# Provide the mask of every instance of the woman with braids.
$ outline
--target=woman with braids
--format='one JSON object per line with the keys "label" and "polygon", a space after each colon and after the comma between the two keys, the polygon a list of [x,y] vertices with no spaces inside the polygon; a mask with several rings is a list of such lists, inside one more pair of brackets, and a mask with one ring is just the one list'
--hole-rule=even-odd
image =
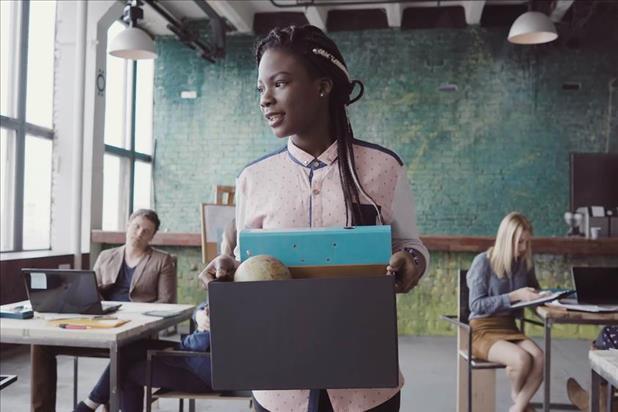
{"label": "woman with braids", "polygon": [[[393,253],[384,274],[396,275],[396,290],[402,294],[414,288],[426,269],[429,258],[427,250],[419,239],[416,223],[414,200],[402,161],[395,153],[380,146],[355,139],[347,114],[347,107],[363,96],[363,83],[351,78],[343,58],[335,43],[318,28],[312,26],[292,27],[273,30],[257,44],[256,53],[258,68],[257,88],[259,93],[259,107],[276,137],[288,139],[284,147],[247,165],[237,179],[236,229],[263,228],[339,227],[354,225],[392,225]],[[398,411],[403,380],[401,375],[398,387],[375,389],[253,391],[258,411]],[[210,262],[200,277],[206,284],[215,278],[232,277],[239,262],[228,256],[219,256]]]}

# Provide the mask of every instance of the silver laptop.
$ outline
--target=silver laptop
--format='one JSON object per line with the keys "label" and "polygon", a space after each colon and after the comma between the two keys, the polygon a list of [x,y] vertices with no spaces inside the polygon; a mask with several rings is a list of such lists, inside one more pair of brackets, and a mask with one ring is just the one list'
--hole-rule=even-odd
{"label": "silver laptop", "polygon": [[212,380],[213,388],[219,390],[363,388],[395,387],[398,383],[398,358],[397,321],[393,276],[381,276],[365,278],[306,279],[248,282],[210,282],[208,290],[210,307]]}
{"label": "silver laptop", "polygon": [[618,305],[618,267],[572,267],[572,273],[573,283],[575,287],[577,295],[577,304],[600,305]]}
{"label": "silver laptop", "polygon": [[28,296],[34,311],[45,313],[64,313],[100,315],[115,312],[122,304],[111,304],[102,302],[98,291],[95,272],[84,270],[25,268],[22,272]]}

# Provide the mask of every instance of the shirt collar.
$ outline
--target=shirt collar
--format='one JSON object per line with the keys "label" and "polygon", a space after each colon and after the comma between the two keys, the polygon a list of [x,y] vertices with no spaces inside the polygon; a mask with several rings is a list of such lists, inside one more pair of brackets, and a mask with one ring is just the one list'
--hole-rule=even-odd
{"label": "shirt collar", "polygon": [[[290,155],[293,160],[302,165],[306,167],[310,167],[310,165],[316,158],[312,155],[306,152],[298,147],[293,143],[291,138],[288,138],[287,148]],[[337,142],[335,141],[321,154],[317,158],[317,160],[330,166],[337,158]]]}

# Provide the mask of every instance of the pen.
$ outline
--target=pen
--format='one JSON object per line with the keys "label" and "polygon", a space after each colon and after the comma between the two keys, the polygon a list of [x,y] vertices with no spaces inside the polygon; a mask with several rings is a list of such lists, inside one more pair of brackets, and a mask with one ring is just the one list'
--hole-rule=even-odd
{"label": "pen", "polygon": [[64,324],[60,324],[59,327],[65,329],[88,329],[88,327],[84,325],[78,325]]}

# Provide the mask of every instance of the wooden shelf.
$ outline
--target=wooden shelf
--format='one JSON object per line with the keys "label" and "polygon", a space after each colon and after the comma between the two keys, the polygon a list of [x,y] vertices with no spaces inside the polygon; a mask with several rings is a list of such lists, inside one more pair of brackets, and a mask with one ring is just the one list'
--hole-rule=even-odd
{"label": "wooden shelf", "polygon": [[[602,239],[593,240],[581,238],[553,237],[538,237],[532,239],[532,247],[535,254],[543,254],[589,256],[618,256],[618,238]],[[479,253],[489,248],[494,242],[494,237],[472,236],[429,235],[420,237],[430,251],[442,251]],[[169,233],[161,232],[156,234],[152,242],[152,246],[182,246],[201,247],[201,235],[197,233]],[[90,235],[93,243],[121,244],[125,242],[125,232],[93,230]]]}
{"label": "wooden shelf", "polygon": [[[154,246],[186,246],[201,247],[201,233],[182,233],[158,232],[151,243]],[[94,230],[91,233],[91,240],[93,243],[116,244],[125,244],[125,232]]]}
{"label": "wooden shelf", "polygon": [[[573,255],[582,256],[618,256],[618,238],[609,238],[593,240],[582,238],[552,237],[536,237],[532,239],[532,249],[535,254]],[[432,251],[473,252],[477,253],[488,249],[493,244],[495,237],[469,236],[431,235],[421,237],[427,248]]]}

